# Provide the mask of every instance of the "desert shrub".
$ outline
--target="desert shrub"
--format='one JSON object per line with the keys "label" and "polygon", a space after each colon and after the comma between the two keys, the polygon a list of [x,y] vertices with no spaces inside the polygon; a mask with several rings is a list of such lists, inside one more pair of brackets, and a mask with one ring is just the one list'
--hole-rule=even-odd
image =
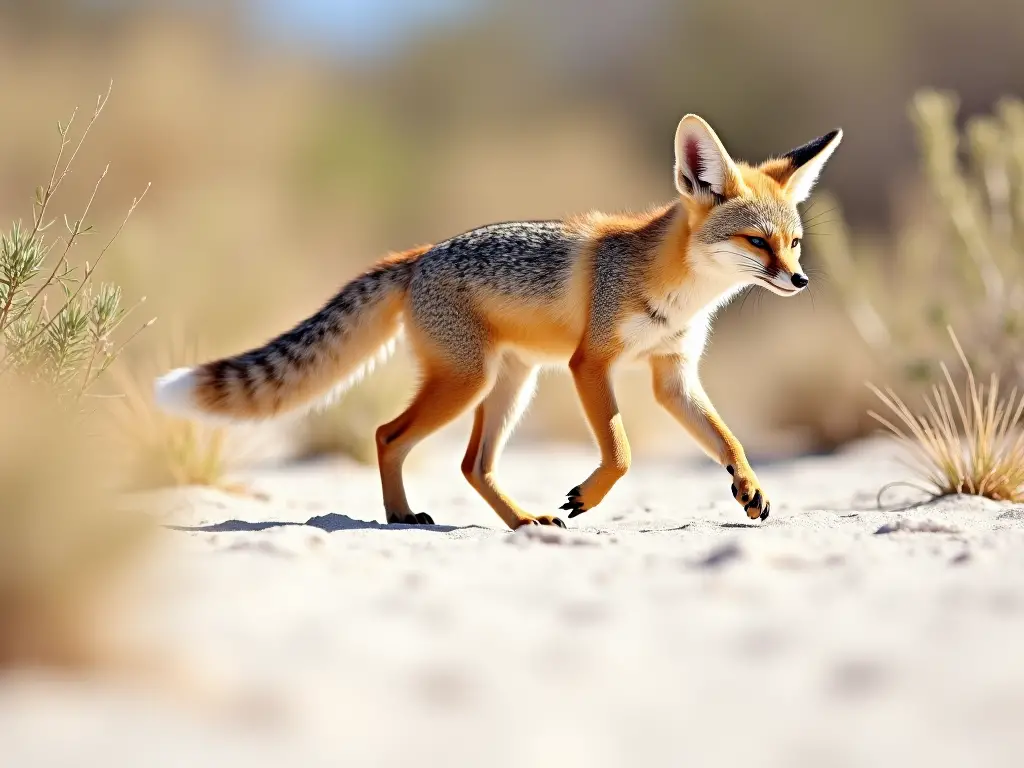
{"label": "desert shrub", "polygon": [[100,248],[92,260],[73,265],[71,258],[78,243],[94,231],[87,219],[108,169],[104,170],[78,218],[61,217],[64,233],[55,237],[50,235],[56,224],[51,205],[90,132],[105,107],[110,90],[98,97],[91,118],[76,142],[70,137],[78,109],[65,125],[58,121],[59,147],[48,181],[36,189],[30,226],[17,221],[0,238],[0,375],[13,374],[50,388],[58,398],[79,400],[89,392],[130,340],[153,321],[145,322],[123,340],[115,341],[115,334],[144,299],[126,307],[119,286],[94,281],[95,271],[144,195],[134,199],[120,226]]}
{"label": "desert shrub", "polygon": [[[958,102],[953,95],[929,91],[917,94],[909,109],[918,137],[930,205],[900,232],[889,265],[856,261],[845,237],[823,250],[842,274],[843,298],[862,340],[876,351],[894,385],[873,392],[896,418],[870,413],[910,451],[914,470],[933,495],[964,493],[1017,502],[1024,500],[1024,400],[1019,397],[1024,378],[1024,153],[1024,103],[1014,99],[1002,99],[993,114],[970,118],[961,131],[957,126]],[[954,376],[935,349],[945,334],[951,337],[963,370]],[[923,412],[915,413],[897,390],[917,382],[925,391]]]}
{"label": "desert shrub", "polygon": [[939,372],[933,361],[943,347],[947,326],[953,325],[978,367],[1020,380],[1024,371],[1021,354],[1024,350],[1024,103],[1012,98],[1001,101],[993,114],[969,118],[962,132],[957,126],[958,101],[950,94],[928,91],[917,94],[909,107],[921,150],[921,173],[926,185],[926,202],[911,214],[877,258],[868,247],[852,242],[840,220],[835,222],[827,236],[815,241],[816,250],[825,261],[860,339],[878,354],[888,370],[907,380],[933,381]]}
{"label": "desert shrub", "polygon": [[[1001,101],[992,114],[968,118],[962,130],[957,125],[958,101],[952,94],[924,90],[916,95],[908,108],[920,149],[920,187],[904,201],[892,235],[880,237],[850,232],[837,199],[821,193],[806,218],[811,251],[823,266],[829,288],[847,315],[852,344],[860,344],[860,350],[846,349],[843,357],[858,356],[864,360],[858,379],[885,380],[904,398],[915,397],[946,377],[937,363],[946,347],[946,326],[954,327],[977,370],[999,374],[1001,380],[1016,384],[1024,382],[1024,137],[1024,103],[1010,97]],[[868,403],[863,394],[849,394],[849,371],[842,366],[815,367],[817,397],[799,398],[800,407],[782,415],[778,426],[802,426],[819,437],[820,447],[833,447],[870,433],[877,426],[863,416]],[[827,422],[842,424],[842,430],[826,430]]]}
{"label": "desert shrub", "polygon": [[140,556],[156,529],[150,517],[123,509],[112,497],[115,469],[96,428],[98,411],[83,402],[128,342],[152,321],[146,322],[118,342],[114,337],[140,302],[125,306],[119,286],[94,281],[95,271],[141,198],[134,200],[120,226],[89,261],[72,262],[81,241],[93,232],[87,219],[107,170],[99,177],[78,218],[61,217],[64,232],[54,237],[53,202],[108,98],[109,91],[97,99],[92,116],[77,140],[70,138],[75,116],[65,124],[58,123],[59,147],[48,180],[36,190],[30,225],[15,222],[0,238],[0,553],[0,668],[33,664],[87,669],[118,662],[122,648],[115,648],[120,629],[114,595],[130,565]]}
{"label": "desert shrub", "polygon": [[1024,431],[1022,421],[1024,398],[1016,387],[1008,393],[1001,388],[998,374],[991,373],[988,384],[980,384],[956,336],[950,328],[949,332],[964,370],[965,380],[963,396],[944,362],[940,364],[944,382],[932,386],[930,395],[924,398],[925,413],[918,415],[889,387],[884,391],[871,387],[877,396],[895,416],[895,421],[873,411],[869,414],[881,423],[906,450],[911,459],[910,467],[926,485],[925,490],[935,497],[952,494],[972,494],[1002,501],[1024,502]]}

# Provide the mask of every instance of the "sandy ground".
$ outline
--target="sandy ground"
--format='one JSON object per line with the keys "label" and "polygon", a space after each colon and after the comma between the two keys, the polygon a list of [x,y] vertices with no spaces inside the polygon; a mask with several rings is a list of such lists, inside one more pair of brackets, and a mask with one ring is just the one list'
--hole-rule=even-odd
{"label": "sandy ground", "polygon": [[[460,477],[454,450],[440,444],[409,476],[410,499],[442,524],[428,528],[383,527],[376,470],[334,461],[248,474],[256,499],[191,488],[164,499],[176,554],[174,577],[153,604],[163,639],[198,667],[267,698],[268,710],[255,721],[224,721],[122,688],[21,674],[0,687],[0,766],[42,766],[578,766],[953,766],[1024,765],[1024,509],[980,500],[948,500],[910,510],[879,511],[874,504],[879,486],[905,476],[886,444],[870,443],[836,456],[757,466],[774,504],[767,523],[750,523],[728,495],[728,477],[708,463],[642,459],[600,508],[572,521],[570,531],[534,528],[511,534]],[[552,511],[593,466],[590,450],[512,447],[501,466],[506,485],[530,510]]]}

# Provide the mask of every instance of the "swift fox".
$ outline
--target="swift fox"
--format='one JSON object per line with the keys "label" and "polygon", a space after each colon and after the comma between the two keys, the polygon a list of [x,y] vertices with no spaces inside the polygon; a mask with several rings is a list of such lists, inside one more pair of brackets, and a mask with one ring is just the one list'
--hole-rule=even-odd
{"label": "swift fox", "polygon": [[530,524],[566,526],[558,516],[529,514],[502,490],[495,475],[497,461],[517,420],[532,395],[539,365],[567,364],[601,455],[599,466],[569,493],[562,507],[571,518],[595,508],[630,467],[631,454],[612,386],[612,370],[619,362],[641,360],[650,367],[655,398],[730,475],[731,492],[750,519],[767,519],[771,506],[739,442],[714,409],[697,376],[712,314],[748,285],[760,286],[784,297],[800,293],[809,283],[799,264],[802,224],[797,205],[806,199],[826,162],[841,142],[838,129],[758,166],[734,161],[710,126],[695,114],[679,122],[675,137],[675,201],[640,215],[589,214],[561,221],[527,221],[493,224],[388,257],[346,285],[315,314],[263,346],[235,356],[168,373],[156,382],[156,401],[168,411],[240,420],[268,418],[322,399],[350,384],[403,329],[419,364],[422,377],[418,392],[404,413],[377,429],[376,442],[387,522],[432,525],[431,516],[412,511],[401,476],[405,457],[416,444],[472,407],[475,421],[462,465],[463,475],[511,529]]}

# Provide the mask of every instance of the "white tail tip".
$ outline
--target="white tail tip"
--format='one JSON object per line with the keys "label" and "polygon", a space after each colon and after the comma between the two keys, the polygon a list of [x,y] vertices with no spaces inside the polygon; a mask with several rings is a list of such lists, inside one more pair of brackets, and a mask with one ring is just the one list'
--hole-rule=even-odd
{"label": "white tail tip", "polygon": [[196,382],[195,370],[191,368],[178,368],[157,379],[154,389],[155,401],[160,408],[167,412],[182,415],[195,415],[198,410],[194,397]]}

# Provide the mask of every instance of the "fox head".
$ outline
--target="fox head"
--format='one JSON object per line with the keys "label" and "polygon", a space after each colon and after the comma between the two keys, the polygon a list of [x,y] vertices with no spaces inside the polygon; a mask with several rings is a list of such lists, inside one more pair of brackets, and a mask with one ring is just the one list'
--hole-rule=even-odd
{"label": "fox head", "polygon": [[740,283],[761,285],[779,295],[790,296],[799,292],[810,283],[799,264],[803,228],[797,205],[807,199],[826,162],[841,142],[842,132],[837,129],[781,156],[754,166],[734,161],[710,126],[697,115],[686,115],[678,125],[675,140],[675,182],[689,215],[690,241],[688,251],[697,269]]}

